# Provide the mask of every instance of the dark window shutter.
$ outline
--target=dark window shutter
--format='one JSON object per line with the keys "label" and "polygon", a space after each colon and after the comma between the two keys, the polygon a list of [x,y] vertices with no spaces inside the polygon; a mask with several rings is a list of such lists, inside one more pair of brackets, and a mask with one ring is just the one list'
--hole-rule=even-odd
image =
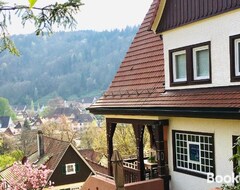
{"label": "dark window shutter", "polygon": [[76,162],[75,167],[76,172],[79,172],[80,170],[80,165],[81,164],[77,163]]}
{"label": "dark window shutter", "polygon": [[62,165],[62,173],[63,175],[66,174],[66,166],[64,165]]}

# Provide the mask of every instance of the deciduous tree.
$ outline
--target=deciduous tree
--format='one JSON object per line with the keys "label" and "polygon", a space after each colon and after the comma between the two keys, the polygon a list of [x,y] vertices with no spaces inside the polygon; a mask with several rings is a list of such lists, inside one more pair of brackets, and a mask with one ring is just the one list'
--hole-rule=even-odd
{"label": "deciduous tree", "polygon": [[4,183],[8,183],[6,184],[10,185],[10,189],[19,190],[23,189],[28,190],[34,190],[41,189],[47,185],[48,185],[48,181],[47,180],[49,175],[52,171],[46,168],[46,166],[42,165],[39,168],[37,165],[33,165],[28,162],[22,164],[16,161],[10,169],[12,173],[12,174],[8,180],[8,181],[3,180],[3,182],[2,186],[4,186]]}
{"label": "deciduous tree", "polygon": [[9,103],[8,99],[1,97],[0,98],[0,116],[9,116],[13,119],[17,118],[16,117],[16,116],[11,107]]}

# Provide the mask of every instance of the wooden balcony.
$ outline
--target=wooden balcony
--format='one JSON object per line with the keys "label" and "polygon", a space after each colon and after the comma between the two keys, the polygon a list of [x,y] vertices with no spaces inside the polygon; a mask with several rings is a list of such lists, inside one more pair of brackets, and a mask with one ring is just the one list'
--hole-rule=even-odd
{"label": "wooden balcony", "polygon": [[[124,160],[123,165],[124,167],[125,183],[131,183],[139,181],[141,181],[140,178],[140,171],[138,168],[136,159],[127,159],[129,160]],[[145,171],[145,180],[149,180],[151,179],[158,178],[158,176],[157,163],[151,163],[146,160],[144,160],[145,168],[144,173]]]}
{"label": "wooden balcony", "polygon": [[[97,174],[98,175],[94,175],[88,178],[82,187],[81,190],[97,190],[95,189],[104,190],[114,190],[116,189],[114,180],[110,177],[104,176]],[[125,190],[165,190],[164,187],[164,180],[159,178],[155,178],[157,179],[153,179],[145,181],[140,181],[132,183],[125,184]]]}

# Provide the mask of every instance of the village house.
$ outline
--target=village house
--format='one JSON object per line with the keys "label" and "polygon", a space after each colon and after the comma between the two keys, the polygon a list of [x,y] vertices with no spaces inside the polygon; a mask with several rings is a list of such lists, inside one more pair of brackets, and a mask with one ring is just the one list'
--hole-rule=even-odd
{"label": "village house", "polygon": [[[164,187],[155,188],[161,190],[189,190],[196,189],[200,190],[213,188],[222,184],[216,182],[208,183],[207,175],[219,176],[232,175],[233,171],[233,163],[228,160],[233,154],[233,142],[240,133],[240,50],[240,5],[238,1],[230,0],[197,0],[193,1],[185,0],[154,0],[131,45],[117,73],[110,86],[103,96],[89,108],[91,113],[105,115],[107,124],[108,152],[108,174],[112,175],[111,157],[113,152],[113,135],[118,123],[125,123],[132,124],[136,138],[137,157],[135,169],[125,168],[125,175],[126,183],[142,181],[148,179],[146,172],[146,162],[143,155],[143,133],[148,131],[150,135],[152,148],[156,150],[156,165],[158,178],[164,181]],[[149,186],[144,189],[155,189],[151,186],[152,180],[148,181]]]}
{"label": "village house", "polygon": [[[54,185],[52,189],[57,189],[55,190],[63,189],[76,190],[80,190],[86,179],[91,175],[95,173],[95,172],[92,168],[84,158],[79,152],[71,143],[44,136],[41,131],[38,131],[37,138],[37,144],[29,147],[31,152],[27,158],[30,163],[33,163],[38,166],[45,164],[46,168],[52,170],[50,174],[47,179],[48,182],[54,182]],[[0,176],[7,181],[8,185],[11,185],[11,180],[14,176],[11,171],[11,167],[10,167],[0,172]]]}
{"label": "village house", "polygon": [[0,133],[4,133],[6,130],[9,134],[9,132],[14,134],[14,129],[15,125],[12,120],[10,116],[0,116]]}

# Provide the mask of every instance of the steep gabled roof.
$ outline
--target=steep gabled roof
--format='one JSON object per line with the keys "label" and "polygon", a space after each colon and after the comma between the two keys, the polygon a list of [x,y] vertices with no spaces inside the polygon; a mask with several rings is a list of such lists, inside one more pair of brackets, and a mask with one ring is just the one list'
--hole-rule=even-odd
{"label": "steep gabled roof", "polygon": [[9,126],[10,118],[9,116],[0,116],[0,128],[7,128]]}
{"label": "steep gabled roof", "polygon": [[[90,169],[94,174],[95,172],[89,163],[85,160],[74,146],[69,142],[64,141],[56,139],[49,137],[43,136],[44,151],[44,155],[40,158],[38,157],[37,144],[36,142],[35,145],[31,147],[31,153],[28,157],[29,162],[32,163],[37,164],[35,165],[39,166],[43,164],[49,169],[53,171],[48,177],[48,181],[50,179],[51,175],[57,167],[61,160],[70,146],[71,146],[76,153]],[[0,176],[7,180],[8,183],[13,176],[14,178],[14,174],[11,171],[11,167],[8,168],[0,172]]]}
{"label": "steep gabled roof", "polygon": [[22,127],[21,123],[19,121],[14,128],[17,129],[21,129]]}
{"label": "steep gabled roof", "polygon": [[[205,113],[205,117],[214,117],[239,118],[240,98],[240,86],[222,87],[200,89],[174,90],[165,90],[163,43],[160,36],[149,30],[156,16],[156,12],[159,8],[160,1],[154,0],[130,47],[118,71],[109,88],[105,93],[95,104],[91,105],[89,109],[92,113],[99,114],[124,114],[169,115],[175,111],[174,115],[185,116],[188,112],[195,116],[199,116],[199,113]],[[215,115],[211,116],[213,108]]]}
{"label": "steep gabled roof", "polygon": [[[57,166],[59,162],[67,150],[70,145],[70,143],[65,141],[63,141],[49,137],[45,136],[43,136],[44,152],[44,156],[41,158],[45,160],[45,163],[41,163],[46,165],[48,169],[54,170]],[[37,144],[36,142],[34,147],[32,147],[32,153],[28,158],[30,162],[36,162],[38,159]],[[40,159],[38,162],[42,162]]]}
{"label": "steep gabled roof", "polygon": [[141,106],[145,103],[146,99],[154,94],[158,94],[164,92],[164,70],[163,49],[162,39],[158,36],[148,29],[150,28],[159,3],[158,0],[154,0],[151,6],[132,43],[112,83],[107,91],[96,103],[91,106],[91,108],[104,106],[105,107],[110,107],[125,106],[123,107]]}

